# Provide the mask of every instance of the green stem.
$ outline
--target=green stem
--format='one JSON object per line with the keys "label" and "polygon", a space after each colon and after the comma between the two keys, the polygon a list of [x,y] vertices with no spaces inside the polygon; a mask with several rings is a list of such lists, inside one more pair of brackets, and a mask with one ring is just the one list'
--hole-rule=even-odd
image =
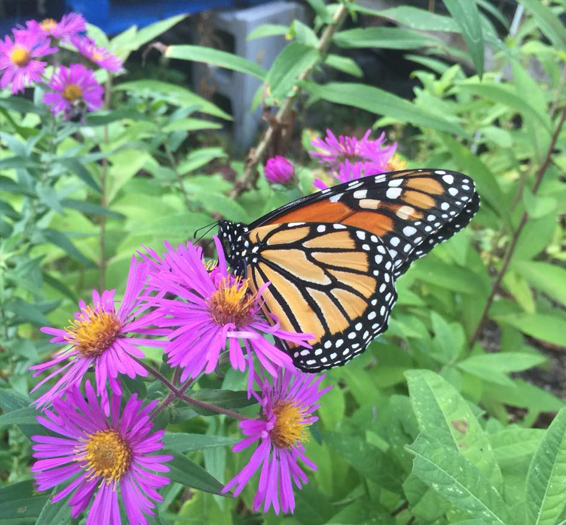
{"label": "green stem", "polygon": [[176,399],[180,399],[188,403],[203,409],[226,415],[240,421],[249,419],[246,416],[222,407],[200,401],[185,395],[183,392],[185,390],[190,386],[191,382],[187,381],[179,390],[162,374],[158,370],[138,359],[135,360],[157,379],[163,383],[171,392],[158,409],[155,410],[153,416],[157,415],[162,409]]}
{"label": "green stem", "polygon": [[[526,210],[522,216],[519,224],[512,237],[511,242],[506,252],[500,269],[494,283],[481,315],[479,323],[470,340],[470,347],[472,347],[482,332],[490,308],[494,300],[496,294],[509,266],[521,233],[528,220],[529,216]],[[559,121],[553,135],[544,160],[536,175],[535,183],[532,190],[533,195],[536,195],[547,169],[551,162],[553,152],[566,118],[566,104],[561,113]]]}

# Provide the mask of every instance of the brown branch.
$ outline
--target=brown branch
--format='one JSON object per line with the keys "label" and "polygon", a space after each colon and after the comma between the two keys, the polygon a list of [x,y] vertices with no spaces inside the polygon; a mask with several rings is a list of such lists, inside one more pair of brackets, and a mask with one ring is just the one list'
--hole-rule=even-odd
{"label": "brown branch", "polygon": [[[294,87],[293,92],[289,97],[285,98],[281,106],[265,132],[256,148],[250,149],[244,170],[242,180],[235,185],[230,194],[230,197],[234,198],[247,191],[253,187],[257,179],[257,166],[262,159],[274,136],[275,131],[285,122],[293,107],[295,101],[300,92],[298,85]],[[340,5],[336,10],[333,16],[333,22],[327,26],[320,38],[317,47],[317,48],[323,58],[325,56],[332,41],[332,38],[346,16],[348,11],[344,5]],[[302,72],[297,79],[297,84],[308,78],[317,64],[315,64]]]}
{"label": "brown branch", "polygon": [[[496,294],[508,268],[515,250],[518,240],[523,229],[528,220],[529,216],[526,210],[522,216],[518,226],[514,233],[508,248],[503,259],[501,266],[481,315],[479,323],[470,340],[470,348],[476,342],[482,331],[490,308],[494,300]],[[532,191],[535,196],[537,193],[546,171],[550,164],[552,159],[552,154],[566,118],[566,104],[561,113],[559,121],[551,139],[546,155],[542,164],[537,172],[535,182]]]}

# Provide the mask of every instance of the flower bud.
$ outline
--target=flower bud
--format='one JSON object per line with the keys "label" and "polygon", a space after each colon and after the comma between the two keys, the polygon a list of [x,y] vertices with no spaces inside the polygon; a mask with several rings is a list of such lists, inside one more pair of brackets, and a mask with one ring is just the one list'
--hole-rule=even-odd
{"label": "flower bud", "polygon": [[274,156],[276,157],[269,158],[265,167],[265,176],[268,181],[273,184],[289,184],[292,180],[294,176],[294,168],[291,162],[282,156]]}

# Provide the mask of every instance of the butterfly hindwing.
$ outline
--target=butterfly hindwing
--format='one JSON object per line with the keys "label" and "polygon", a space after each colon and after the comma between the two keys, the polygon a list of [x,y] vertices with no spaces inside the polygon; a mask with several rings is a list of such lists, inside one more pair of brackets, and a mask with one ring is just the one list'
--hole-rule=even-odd
{"label": "butterfly hindwing", "polygon": [[386,329],[391,309],[396,299],[392,261],[382,241],[377,235],[349,226],[325,223],[292,223],[257,227],[249,231],[249,242],[253,246],[247,267],[247,276],[257,290],[269,281],[269,286],[265,293],[265,305],[268,311],[276,316],[283,329],[313,334],[312,349],[298,348],[287,348],[298,368],[312,372],[340,365],[364,351],[369,342]]}

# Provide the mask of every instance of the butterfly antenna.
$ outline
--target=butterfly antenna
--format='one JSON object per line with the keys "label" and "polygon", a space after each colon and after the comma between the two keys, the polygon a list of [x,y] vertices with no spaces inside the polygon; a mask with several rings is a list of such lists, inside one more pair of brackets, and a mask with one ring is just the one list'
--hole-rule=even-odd
{"label": "butterfly antenna", "polygon": [[[193,234],[193,238],[198,242],[199,241],[203,238],[213,229],[218,226],[218,221],[216,221],[210,224],[209,224],[197,229]],[[205,228],[206,230],[201,236],[197,238],[198,235],[200,231],[204,230]]]}

